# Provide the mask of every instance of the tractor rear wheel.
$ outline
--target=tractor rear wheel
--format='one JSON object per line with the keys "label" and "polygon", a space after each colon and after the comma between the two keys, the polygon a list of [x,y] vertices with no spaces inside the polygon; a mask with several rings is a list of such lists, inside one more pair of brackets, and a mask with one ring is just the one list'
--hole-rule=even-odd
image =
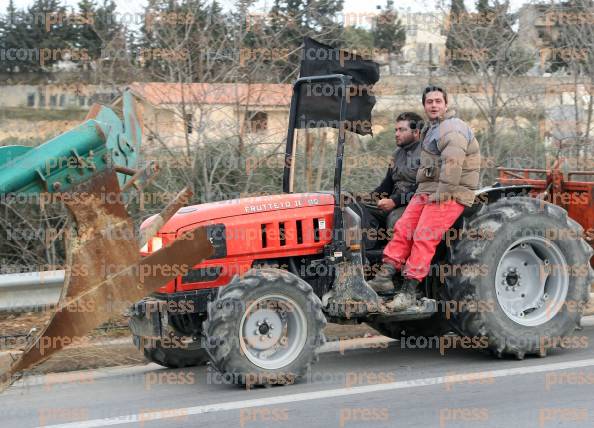
{"label": "tractor rear wheel", "polygon": [[220,289],[216,300],[208,304],[208,316],[202,327],[212,366],[229,382],[248,386],[271,384],[291,384],[305,374],[311,364],[317,360],[316,348],[325,342],[323,330],[326,324],[321,302],[308,283],[290,272],[271,268],[249,270],[242,278],[237,277],[228,285]]}
{"label": "tractor rear wheel", "polygon": [[[463,235],[448,250],[448,262],[453,274],[446,276],[446,293],[449,303],[455,303],[455,310],[451,314],[451,324],[461,335],[480,339],[480,347],[487,349],[497,356],[512,355],[519,359],[528,354],[546,355],[547,349],[558,347],[579,347],[583,345],[578,337],[568,337],[578,325],[587,303],[594,274],[589,262],[593,250],[583,239],[583,228],[568,216],[566,211],[555,205],[534,198],[522,197],[506,197],[484,206],[470,218],[465,220]],[[487,239],[471,239],[463,237],[465,231],[470,236],[482,236]]]}

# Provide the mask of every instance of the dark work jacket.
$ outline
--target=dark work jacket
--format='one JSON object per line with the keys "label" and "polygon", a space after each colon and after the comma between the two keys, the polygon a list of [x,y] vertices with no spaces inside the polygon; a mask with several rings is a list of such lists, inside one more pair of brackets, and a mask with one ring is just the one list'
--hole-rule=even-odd
{"label": "dark work jacket", "polygon": [[420,165],[421,144],[419,140],[403,146],[398,146],[393,155],[393,159],[384,179],[381,183],[374,191],[372,200],[376,201],[380,199],[388,197],[394,201],[397,208],[408,203],[416,191],[417,187],[416,181],[417,171]]}

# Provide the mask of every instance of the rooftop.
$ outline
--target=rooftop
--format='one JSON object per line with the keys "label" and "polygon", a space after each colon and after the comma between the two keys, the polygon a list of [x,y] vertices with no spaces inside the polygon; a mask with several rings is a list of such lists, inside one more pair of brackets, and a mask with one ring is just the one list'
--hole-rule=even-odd
{"label": "rooftop", "polygon": [[182,104],[184,102],[188,104],[216,104],[272,106],[289,106],[292,92],[292,85],[288,84],[238,83],[191,83],[183,84],[177,83],[135,82],[128,86],[133,93],[153,105]]}

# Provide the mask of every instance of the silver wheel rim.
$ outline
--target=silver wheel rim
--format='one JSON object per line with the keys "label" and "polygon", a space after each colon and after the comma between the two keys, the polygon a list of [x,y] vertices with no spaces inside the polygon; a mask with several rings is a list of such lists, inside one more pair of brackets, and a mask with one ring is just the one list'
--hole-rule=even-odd
{"label": "silver wheel rim", "polygon": [[273,370],[285,367],[295,360],[301,352],[306,342],[307,336],[307,320],[303,311],[295,301],[285,296],[276,294],[264,296],[254,301],[249,305],[241,319],[239,329],[239,340],[242,351],[251,363],[261,368]]}
{"label": "silver wheel rim", "polygon": [[551,320],[562,308],[567,296],[569,285],[569,276],[566,270],[567,264],[565,258],[557,245],[550,241],[540,237],[525,237],[514,242],[504,253],[497,267],[495,279],[497,301],[502,309],[511,320],[523,326],[539,326]]}

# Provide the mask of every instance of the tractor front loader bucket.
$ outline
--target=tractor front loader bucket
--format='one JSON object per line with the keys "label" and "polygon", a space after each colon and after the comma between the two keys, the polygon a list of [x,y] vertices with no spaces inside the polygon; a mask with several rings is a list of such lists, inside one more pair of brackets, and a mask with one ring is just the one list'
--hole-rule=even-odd
{"label": "tractor front loader bucket", "polygon": [[[22,375],[24,371],[39,364],[64,347],[73,344],[82,343],[89,331],[105,322],[145,296],[156,290],[212,254],[213,249],[204,229],[198,228],[147,257],[141,259],[133,222],[124,206],[120,186],[126,183],[118,172],[125,168],[130,174],[130,160],[135,159],[139,144],[138,122],[135,118],[131,98],[124,98],[124,112],[128,115],[123,125],[114,113],[104,107],[92,108],[93,116],[108,121],[103,123],[90,118],[82,129],[83,145],[73,130],[37,148],[21,151],[26,157],[18,156],[19,150],[0,152],[0,161],[11,163],[16,173],[0,175],[0,189],[4,192],[17,192],[34,193],[39,190],[49,192],[66,205],[76,225],[75,232],[68,238],[66,250],[67,265],[64,287],[55,313],[41,333],[20,352],[10,352],[4,355],[0,364],[0,392]],[[71,167],[39,169],[45,164],[61,164],[50,157],[43,159],[38,155],[51,156],[51,152],[71,154],[79,165],[96,156],[89,150],[103,154],[89,171],[67,171]],[[188,191],[183,191],[161,216],[165,221],[187,201]],[[76,148],[69,151],[55,141],[65,137]],[[88,129],[89,121],[104,144],[94,140],[92,130]],[[130,135],[131,122],[134,136],[130,140],[135,144],[127,144],[126,134]],[[116,142],[109,151],[105,146],[107,141]],[[26,168],[35,168],[31,175]],[[113,150],[119,150],[119,155],[115,156]],[[67,192],[55,193],[66,188]]]}

